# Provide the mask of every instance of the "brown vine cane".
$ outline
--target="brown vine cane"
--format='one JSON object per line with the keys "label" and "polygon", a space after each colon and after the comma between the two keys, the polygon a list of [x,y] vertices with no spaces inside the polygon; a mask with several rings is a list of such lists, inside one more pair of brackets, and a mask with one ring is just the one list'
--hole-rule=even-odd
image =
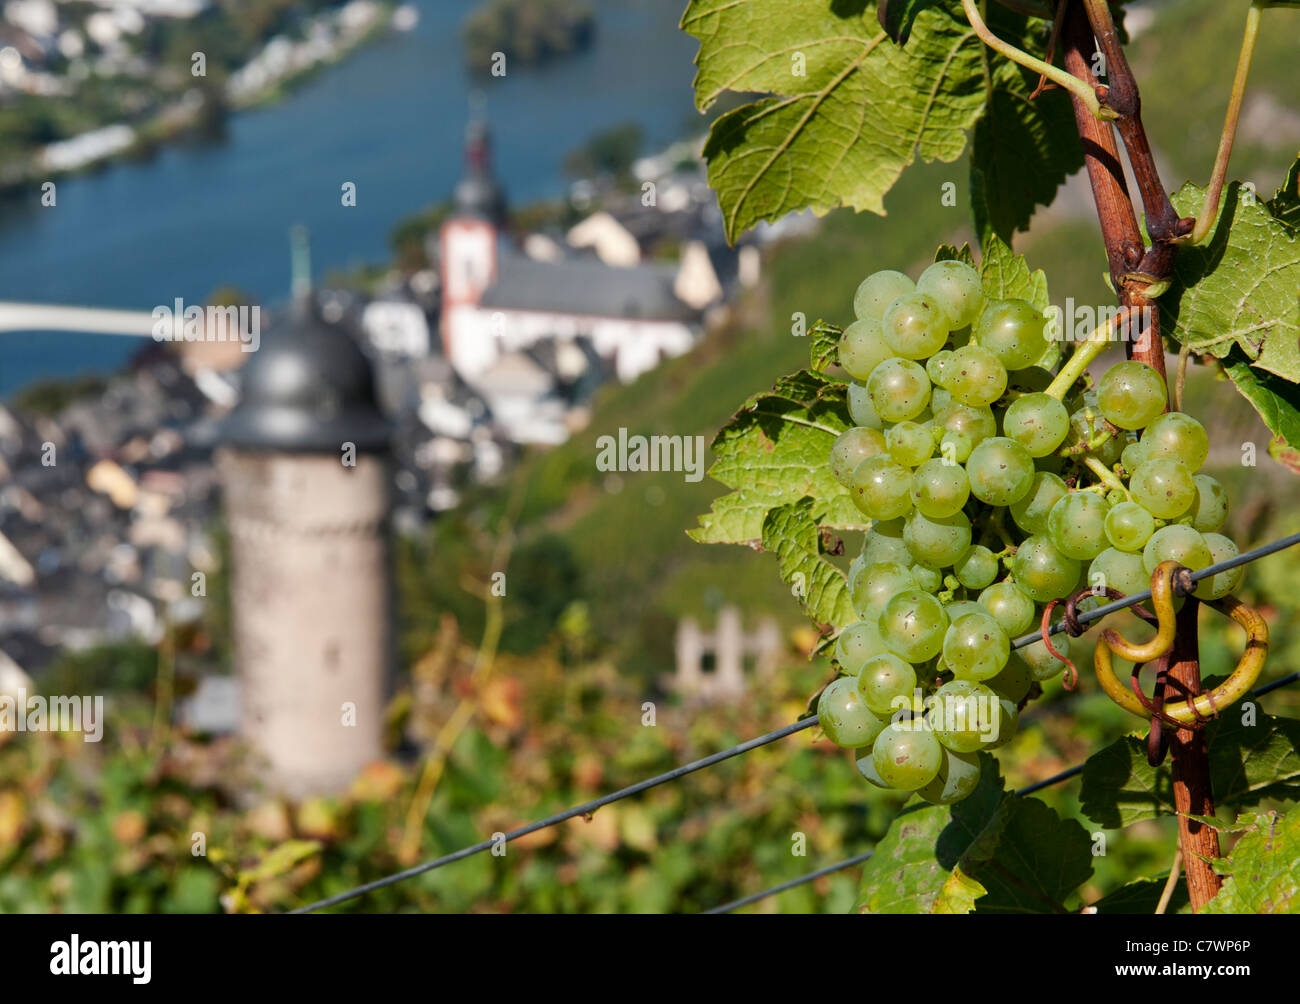
{"label": "brown vine cane", "polygon": [[[1040,632],[1048,652],[1064,662],[1067,668],[1064,685],[1067,690],[1073,690],[1077,683],[1077,669],[1072,660],[1052,646],[1049,631],[1051,613],[1058,603],[1063,603],[1063,626],[1067,635],[1077,639],[1087,630],[1078,620],[1077,604],[1087,597],[1096,598],[1103,595],[1112,600],[1123,600],[1128,595],[1111,587],[1100,589],[1090,587],[1080,590],[1063,600],[1055,599],[1048,603],[1041,620]],[[1168,749],[1168,736],[1161,727],[1162,720],[1177,727],[1178,723],[1163,713],[1164,695],[1169,664],[1168,652],[1157,658],[1154,663],[1157,672],[1152,701],[1148,702],[1141,689],[1139,674],[1146,664],[1135,663],[1130,682],[1137,696],[1152,713],[1151,729],[1148,735],[1148,763],[1157,767],[1164,759]],[[1143,620],[1155,626],[1158,618],[1139,603],[1129,609]]]}

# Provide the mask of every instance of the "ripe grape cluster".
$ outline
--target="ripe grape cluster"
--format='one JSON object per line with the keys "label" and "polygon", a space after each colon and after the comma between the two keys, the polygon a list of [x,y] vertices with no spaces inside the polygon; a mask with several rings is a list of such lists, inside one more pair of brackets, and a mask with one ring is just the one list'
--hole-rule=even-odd
{"label": "ripe grape cluster", "polygon": [[[979,753],[1010,741],[1025,701],[1066,666],[1041,640],[1012,652],[1011,641],[1040,623],[1043,605],[1089,587],[1131,593],[1147,588],[1154,567],[1170,558],[1195,570],[1239,553],[1230,539],[1216,532],[1227,518],[1227,494],[1214,478],[1197,473],[1208,455],[1208,436],[1199,422],[1182,412],[1166,412],[1165,380],[1147,364],[1131,360],[1110,368],[1093,389],[1084,376],[1064,388],[1052,373],[1058,357],[1043,313],[1024,300],[985,298],[979,272],[961,261],[938,261],[915,281],[897,270],[874,272],[856,289],[853,320],[839,342],[839,362],[853,379],[846,397],[855,426],[837,437],[829,453],[830,470],[870,521],[861,552],[852,562],[848,582],[858,620],[836,639],[835,658],[844,673],[822,691],[817,709],[823,733],[841,747],[863,750],[858,770],[877,786],[916,792],[939,805],[969,796],[979,779]],[[1242,572],[1235,570],[1201,581],[1195,595],[1216,599],[1234,589]],[[1068,656],[1068,638],[1052,636],[1054,649]]]}

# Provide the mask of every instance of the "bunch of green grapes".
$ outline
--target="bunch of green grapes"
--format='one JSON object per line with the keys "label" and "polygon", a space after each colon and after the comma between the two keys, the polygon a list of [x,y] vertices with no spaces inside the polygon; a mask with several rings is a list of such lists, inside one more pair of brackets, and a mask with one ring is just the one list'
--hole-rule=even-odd
{"label": "bunch of green grapes", "polygon": [[[866,752],[857,762],[862,775],[878,786],[915,792],[942,805],[969,796],[979,778],[978,754],[1009,742],[1031,691],[1066,666],[1040,640],[1012,652],[1011,641],[1039,625],[1044,605],[1085,588],[1140,592],[1159,562],[1173,559],[1195,571],[1239,553],[1219,530],[1228,514],[1227,494],[1216,480],[1198,472],[1209,450],[1202,424],[1182,412],[1168,413],[1162,376],[1140,361],[1111,367],[1094,391],[1053,378],[1058,354],[1047,336],[1047,317],[1026,301],[985,299],[977,270],[959,261],[939,261],[914,281],[900,271],[879,271],[861,282],[854,299],[855,321],[846,328],[839,344],[839,362],[852,378],[847,401],[855,426],[838,437],[830,450],[829,468],[872,522],[848,575],[857,621],[836,639],[835,658],[844,674],[825,688],[818,702],[820,725],[833,743]],[[1217,599],[1237,587],[1239,568],[1201,581],[1195,595]],[[1068,637],[1052,636],[1053,648],[1068,656]]]}

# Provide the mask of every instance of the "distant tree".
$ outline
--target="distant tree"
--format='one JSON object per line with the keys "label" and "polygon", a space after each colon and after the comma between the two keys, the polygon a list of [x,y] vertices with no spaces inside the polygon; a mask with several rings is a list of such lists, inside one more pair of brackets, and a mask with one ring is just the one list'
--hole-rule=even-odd
{"label": "distant tree", "polygon": [[619,179],[628,175],[644,144],[644,132],[638,123],[630,121],[621,123],[595,133],[581,146],[566,155],[564,163],[566,173],[574,177],[591,177],[603,175]]}

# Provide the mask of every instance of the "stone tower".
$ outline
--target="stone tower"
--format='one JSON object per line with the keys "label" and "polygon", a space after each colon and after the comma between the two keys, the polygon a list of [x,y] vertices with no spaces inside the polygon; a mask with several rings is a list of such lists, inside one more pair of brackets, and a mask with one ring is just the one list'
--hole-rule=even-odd
{"label": "stone tower", "polygon": [[232,544],[232,599],[235,649],[241,704],[241,735],[265,763],[268,786],[292,797],[344,789],[365,764],[381,756],[382,727],[393,656],[391,583],[387,521],[389,510],[388,425],[377,408],[372,368],[345,329],[325,321],[310,290],[299,284],[287,323],[267,333],[245,368],[240,402],[224,422],[218,459]]}

